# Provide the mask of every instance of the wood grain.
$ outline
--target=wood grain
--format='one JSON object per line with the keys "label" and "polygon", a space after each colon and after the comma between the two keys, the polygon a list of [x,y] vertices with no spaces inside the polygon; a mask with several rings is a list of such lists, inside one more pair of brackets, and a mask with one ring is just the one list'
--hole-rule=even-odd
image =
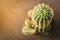
{"label": "wood grain", "polygon": [[[60,0],[0,0],[0,40],[60,40]],[[24,21],[27,19],[28,19],[27,13],[29,9],[30,10],[31,9],[38,4],[40,3],[45,3],[50,5],[54,10],[54,15],[55,13],[54,19],[55,23],[54,28],[54,32],[53,30],[54,34],[55,35],[45,36],[40,37],[42,36],[39,36],[35,35],[27,36],[23,35],[21,31],[21,30],[24,25]]]}

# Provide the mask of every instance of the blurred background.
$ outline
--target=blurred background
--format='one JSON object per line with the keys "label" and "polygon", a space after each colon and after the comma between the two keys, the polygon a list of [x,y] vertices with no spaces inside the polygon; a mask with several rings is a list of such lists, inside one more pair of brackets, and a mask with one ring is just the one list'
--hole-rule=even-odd
{"label": "blurred background", "polygon": [[[60,40],[60,0],[0,0],[0,40]],[[36,35],[26,36],[22,34],[21,30],[24,25],[24,21],[30,17],[27,16],[27,12],[31,9],[34,9],[32,8],[38,4],[42,4],[40,3],[45,3],[51,6],[54,10],[54,15],[55,13],[54,20],[54,28],[53,29],[54,35],[46,36],[38,36]]]}

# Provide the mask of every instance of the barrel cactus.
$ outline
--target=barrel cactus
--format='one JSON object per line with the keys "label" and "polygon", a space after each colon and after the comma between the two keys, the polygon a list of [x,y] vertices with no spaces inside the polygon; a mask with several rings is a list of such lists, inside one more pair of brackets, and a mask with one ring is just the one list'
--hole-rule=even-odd
{"label": "barrel cactus", "polygon": [[[38,31],[38,33],[42,34],[47,33],[47,31],[49,31],[52,26],[51,26],[51,22],[52,22],[53,16],[54,16],[52,8],[49,7],[50,6],[43,3],[42,4],[38,4],[37,6],[35,6],[33,10],[31,10],[28,12],[28,15],[31,18],[29,19],[30,21],[27,21],[25,22],[25,27],[26,27],[26,29],[24,29],[24,27],[22,28],[22,31],[24,34],[27,34],[30,35],[30,34],[35,34]],[[27,30],[27,31],[24,30]],[[33,30],[35,30],[33,31]],[[28,29],[28,30],[27,30]],[[28,31],[28,32],[27,32]]]}

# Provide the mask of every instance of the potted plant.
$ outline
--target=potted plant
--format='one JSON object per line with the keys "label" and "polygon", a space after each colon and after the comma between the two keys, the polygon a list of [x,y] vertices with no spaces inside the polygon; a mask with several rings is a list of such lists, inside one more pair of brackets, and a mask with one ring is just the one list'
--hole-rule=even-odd
{"label": "potted plant", "polygon": [[53,10],[50,6],[43,3],[41,4],[39,4],[36,6],[31,10],[29,10],[28,15],[29,17],[30,18],[25,21],[25,25],[22,29],[22,33],[26,35],[31,35],[36,33],[43,34],[48,34],[48,33],[51,29],[52,27],[51,22],[52,24],[53,17],[54,15]]}

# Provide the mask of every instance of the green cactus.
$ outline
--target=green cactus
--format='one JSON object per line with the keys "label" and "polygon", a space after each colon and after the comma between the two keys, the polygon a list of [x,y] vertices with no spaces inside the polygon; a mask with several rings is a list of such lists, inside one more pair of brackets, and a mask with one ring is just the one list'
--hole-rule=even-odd
{"label": "green cactus", "polygon": [[[48,5],[45,4],[39,4],[39,5],[35,6],[33,10],[31,10],[28,12],[28,15],[32,19],[30,20],[32,22],[25,24],[25,27],[27,24],[32,24],[32,25],[28,25],[29,28],[34,29],[35,31],[34,33],[32,32],[32,34],[36,33],[36,28],[39,33],[44,33],[47,32],[51,28],[51,24],[50,23],[52,22],[53,16],[54,16],[52,8],[49,7]],[[28,31],[30,32],[29,30]],[[32,30],[31,31],[32,31]]]}

